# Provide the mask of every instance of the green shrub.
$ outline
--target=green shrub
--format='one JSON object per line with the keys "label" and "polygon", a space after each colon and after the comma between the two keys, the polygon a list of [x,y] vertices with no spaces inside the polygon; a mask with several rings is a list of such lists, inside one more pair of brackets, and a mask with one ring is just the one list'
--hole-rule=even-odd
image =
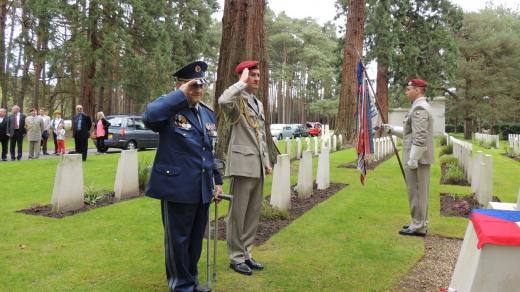
{"label": "green shrub", "polygon": [[108,191],[102,188],[95,187],[94,185],[89,185],[85,187],[84,194],[84,200],[85,204],[92,205],[96,204],[99,201],[104,197],[104,195],[108,193]]}
{"label": "green shrub", "polygon": [[441,146],[446,146],[447,144],[447,137],[443,135],[438,138],[439,144]]}
{"label": "green shrub", "polygon": [[465,178],[464,174],[461,168],[456,164],[447,164],[447,169],[444,178],[449,181],[463,181]]}
{"label": "green shrub", "polygon": [[138,172],[139,189],[143,191],[144,191],[149,180],[150,174],[150,173],[152,166],[150,161],[145,159],[141,159],[139,163]]}
{"label": "green shrub", "polygon": [[440,161],[441,165],[458,165],[458,159],[452,155],[443,155],[440,157]]}
{"label": "green shrub", "polygon": [[261,209],[261,213],[260,217],[264,219],[289,219],[289,215],[288,211],[281,211],[269,204],[268,200],[263,200],[262,203]]}
{"label": "green shrub", "polygon": [[448,155],[454,154],[453,153],[453,145],[451,144],[446,146],[445,146],[441,148],[439,152],[439,156]]}

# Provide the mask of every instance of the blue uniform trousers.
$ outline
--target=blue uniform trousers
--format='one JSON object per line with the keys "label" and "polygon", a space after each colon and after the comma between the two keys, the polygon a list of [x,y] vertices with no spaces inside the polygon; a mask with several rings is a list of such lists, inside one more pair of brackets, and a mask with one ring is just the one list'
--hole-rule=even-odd
{"label": "blue uniform trousers", "polygon": [[175,203],[164,200],[161,200],[162,217],[164,230],[165,259],[168,287],[169,291],[181,291],[192,292],[194,288],[198,285],[197,277],[198,273],[197,264],[201,254],[204,234],[208,218],[208,209],[210,204],[193,204]]}

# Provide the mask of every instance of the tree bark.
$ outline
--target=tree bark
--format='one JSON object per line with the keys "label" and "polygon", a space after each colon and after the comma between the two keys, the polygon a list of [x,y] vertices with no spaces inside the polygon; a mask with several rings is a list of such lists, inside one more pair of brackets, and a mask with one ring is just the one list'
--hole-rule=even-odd
{"label": "tree bark", "polygon": [[[223,158],[227,151],[230,135],[230,124],[226,123],[223,113],[218,105],[218,99],[225,89],[237,81],[239,76],[233,70],[239,62],[246,60],[258,60],[261,74],[260,79],[260,84],[256,96],[262,101],[264,109],[269,109],[268,90],[268,69],[264,17],[266,4],[265,0],[226,0],[224,6],[224,12],[222,22],[222,37],[221,42],[214,103],[214,108],[217,114],[217,118],[219,142],[216,149],[216,157]],[[279,152],[271,138],[270,127],[269,125],[270,115],[269,110],[265,111],[267,141],[271,163],[276,161],[276,156]]]}
{"label": "tree bark", "polygon": [[364,32],[365,0],[350,0],[348,8],[346,37],[345,39],[342,75],[342,79],[336,130],[338,134],[342,134],[345,138],[344,142],[351,143],[354,141],[356,134],[356,122],[355,115],[356,109],[357,79],[357,66],[360,57],[357,55],[362,53]]}
{"label": "tree bark", "polygon": [[389,83],[388,74],[388,67],[386,62],[382,60],[378,59],[378,63],[377,70],[376,98],[383,117],[383,121],[388,122],[388,112],[389,108],[388,93],[388,81]]}
{"label": "tree bark", "polygon": [[96,73],[96,51],[99,47],[97,35],[97,16],[98,2],[94,0],[89,2],[87,35],[90,49],[88,53],[83,56],[83,67],[81,71],[81,92],[80,101],[85,113],[92,117],[95,117],[96,94],[96,90],[94,81]]}
{"label": "tree bark", "polygon": [[7,4],[5,0],[0,3],[0,83],[2,98],[0,107],[7,108],[7,76],[5,68],[6,53],[5,40],[5,36],[7,13]]}

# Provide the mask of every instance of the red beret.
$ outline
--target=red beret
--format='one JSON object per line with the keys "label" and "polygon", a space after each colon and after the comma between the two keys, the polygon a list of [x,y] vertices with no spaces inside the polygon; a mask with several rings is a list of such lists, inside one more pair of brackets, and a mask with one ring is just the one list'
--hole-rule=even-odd
{"label": "red beret", "polygon": [[255,67],[258,65],[259,61],[243,61],[236,66],[235,71],[235,72],[239,74],[246,68],[250,69],[251,68]]}
{"label": "red beret", "polygon": [[413,79],[408,82],[408,86],[423,87],[427,87],[427,82],[421,79]]}

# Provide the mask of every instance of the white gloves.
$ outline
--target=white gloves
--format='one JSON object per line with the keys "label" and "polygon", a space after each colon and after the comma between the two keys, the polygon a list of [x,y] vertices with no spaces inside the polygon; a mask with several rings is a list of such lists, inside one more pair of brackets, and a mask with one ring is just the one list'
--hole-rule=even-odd
{"label": "white gloves", "polygon": [[423,154],[427,149],[427,147],[423,147],[414,145],[412,145],[410,153],[410,157],[408,161],[407,162],[407,167],[410,169],[417,169],[419,160]]}
{"label": "white gloves", "polygon": [[389,134],[398,136],[401,138],[403,138],[403,127],[394,126],[387,124],[382,124],[383,131]]}

